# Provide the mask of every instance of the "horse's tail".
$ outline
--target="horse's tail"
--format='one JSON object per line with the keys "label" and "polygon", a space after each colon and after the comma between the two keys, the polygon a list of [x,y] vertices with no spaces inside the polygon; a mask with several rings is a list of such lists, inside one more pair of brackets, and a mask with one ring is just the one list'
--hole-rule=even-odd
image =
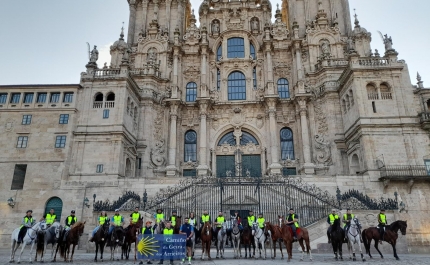
{"label": "horse's tail", "polygon": [[367,254],[368,252],[370,247],[370,243],[367,238],[366,235],[367,229],[364,229],[362,232],[362,237],[363,243],[365,247],[366,251]]}
{"label": "horse's tail", "polygon": [[62,242],[58,244],[60,248],[60,255],[63,259],[66,255],[66,242]]}
{"label": "horse's tail", "polygon": [[42,254],[44,250],[44,234],[42,233],[38,233],[37,236],[37,246],[36,250],[37,254]]}

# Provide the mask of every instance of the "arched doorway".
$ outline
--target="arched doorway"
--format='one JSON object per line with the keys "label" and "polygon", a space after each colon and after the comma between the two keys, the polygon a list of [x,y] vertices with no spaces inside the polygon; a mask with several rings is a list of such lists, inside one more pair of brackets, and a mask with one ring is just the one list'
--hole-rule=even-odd
{"label": "arched doorway", "polygon": [[353,154],[351,158],[350,167],[350,174],[355,175],[360,172],[360,166],[359,159],[357,154]]}
{"label": "arched doorway", "polygon": [[51,197],[47,202],[45,207],[45,211],[44,214],[48,213],[52,207],[52,209],[54,209],[56,216],[56,220],[60,222],[61,221],[61,217],[62,211],[63,203],[61,199],[57,197]]}
{"label": "arched doorway", "polygon": [[240,176],[245,177],[262,177],[261,147],[257,139],[249,132],[237,130],[239,131],[229,132],[223,135],[218,142],[216,150],[216,177],[236,177]]}

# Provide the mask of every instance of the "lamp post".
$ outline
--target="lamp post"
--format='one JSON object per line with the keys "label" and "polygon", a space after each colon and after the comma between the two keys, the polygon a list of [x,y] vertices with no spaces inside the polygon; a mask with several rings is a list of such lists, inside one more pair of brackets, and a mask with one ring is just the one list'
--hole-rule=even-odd
{"label": "lamp post", "polygon": [[143,194],[142,200],[143,204],[143,210],[146,210],[147,196],[146,188]]}
{"label": "lamp post", "polygon": [[12,198],[11,196],[7,201],[9,206],[12,208],[14,208],[15,203],[13,199]]}
{"label": "lamp post", "polygon": [[89,202],[89,201],[87,197],[85,197],[84,200],[84,204],[88,209],[90,205]]}
{"label": "lamp post", "polygon": [[96,195],[97,194],[93,194],[93,203],[95,203]]}
{"label": "lamp post", "polygon": [[336,193],[336,197],[339,205],[339,209],[341,209],[341,200],[342,198],[341,193],[339,187],[337,187]]}

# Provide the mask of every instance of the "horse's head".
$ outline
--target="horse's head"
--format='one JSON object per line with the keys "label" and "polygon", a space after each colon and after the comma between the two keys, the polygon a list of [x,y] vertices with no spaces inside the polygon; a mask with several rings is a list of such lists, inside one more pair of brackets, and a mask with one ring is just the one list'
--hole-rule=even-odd
{"label": "horse's head", "polygon": [[82,233],[83,234],[86,221],[84,222],[79,222],[75,223],[73,227],[71,228],[74,229],[75,229],[80,237],[81,235],[82,237]]}
{"label": "horse's head", "polygon": [[53,223],[49,229],[51,229],[51,234],[53,229],[54,231],[52,232],[54,232],[56,240],[57,239],[59,239],[62,229],[62,227],[59,222],[54,222],[56,223]]}
{"label": "horse's head", "polygon": [[402,221],[400,220],[396,222],[400,223],[399,224],[400,230],[402,235],[406,235],[407,223],[407,221]]}
{"label": "horse's head", "polygon": [[221,231],[223,234],[226,233],[227,229],[227,224],[225,221],[222,225]]}
{"label": "horse's head", "polygon": [[253,236],[258,229],[259,229],[259,226],[257,222],[254,222],[252,225],[252,234]]}
{"label": "horse's head", "polygon": [[209,235],[211,230],[211,226],[209,222],[205,222],[202,230],[202,234],[204,234]]}
{"label": "horse's head", "polygon": [[125,237],[125,232],[123,228],[119,226],[116,226],[114,230],[113,237],[114,241],[121,245],[124,243]]}
{"label": "horse's head", "polygon": [[41,221],[43,222],[40,222],[39,229],[36,231],[45,231],[48,227],[45,221]]}
{"label": "horse's head", "polygon": [[351,219],[351,226],[356,227],[362,226],[361,225],[357,217],[355,217]]}

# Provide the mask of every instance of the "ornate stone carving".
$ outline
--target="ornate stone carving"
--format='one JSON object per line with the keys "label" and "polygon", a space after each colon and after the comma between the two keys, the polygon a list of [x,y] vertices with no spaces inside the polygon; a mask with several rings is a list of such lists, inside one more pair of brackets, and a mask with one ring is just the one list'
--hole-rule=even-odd
{"label": "ornate stone carving", "polygon": [[277,9],[275,15],[276,19],[273,25],[271,32],[272,35],[275,40],[284,40],[288,38],[289,38],[289,30],[287,29],[287,25],[283,22],[282,21],[282,15],[279,9]]}
{"label": "ornate stone carving", "polygon": [[314,143],[315,148],[314,153],[314,157],[313,162],[317,165],[322,165],[327,166],[332,165],[331,150],[330,143],[325,141],[323,135],[319,134],[318,134],[314,136],[315,145]]}
{"label": "ornate stone carving", "polygon": [[256,118],[256,125],[260,130],[264,125],[264,121],[263,117],[264,118],[262,114],[258,114]]}
{"label": "ornate stone carving", "polygon": [[195,65],[189,65],[183,72],[185,78],[189,80],[191,79],[196,80],[198,80],[200,76],[200,67]]}
{"label": "ornate stone carving", "polygon": [[199,40],[201,39],[201,35],[200,31],[197,27],[195,23],[196,23],[196,19],[194,14],[194,10],[193,8],[192,13],[190,20],[191,24],[190,25],[186,30],[185,35],[184,33],[183,39],[184,39],[186,44],[190,45],[194,45],[198,44]]}
{"label": "ornate stone carving", "polygon": [[151,158],[151,162],[157,167],[160,167],[165,165],[165,146],[164,148],[165,143],[163,139],[159,140],[157,140],[153,149],[152,148],[150,154]]}
{"label": "ornate stone carving", "polygon": [[211,33],[214,35],[218,35],[220,31],[220,23],[218,19],[216,19],[212,21],[211,26]]}

